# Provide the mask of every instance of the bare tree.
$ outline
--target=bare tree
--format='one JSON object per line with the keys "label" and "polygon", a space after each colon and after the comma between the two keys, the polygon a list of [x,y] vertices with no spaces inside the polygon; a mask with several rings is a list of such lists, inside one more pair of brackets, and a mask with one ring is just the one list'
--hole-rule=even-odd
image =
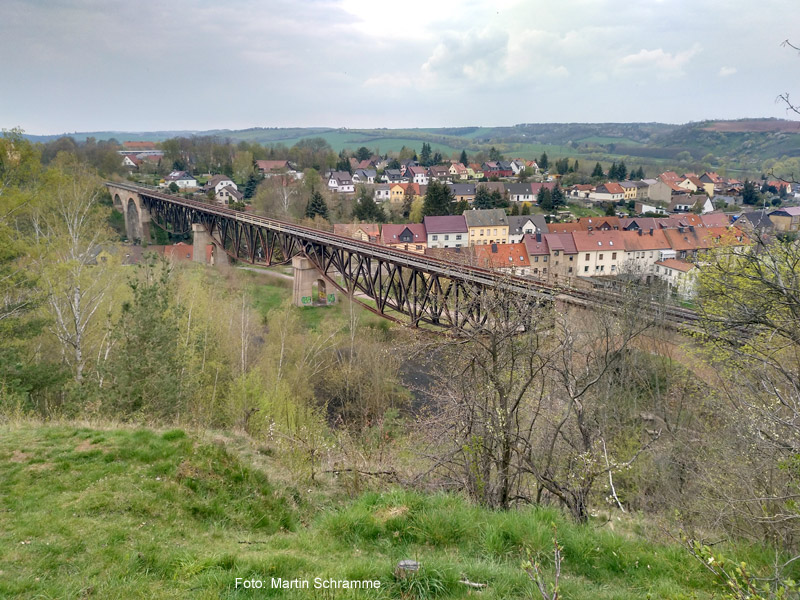
{"label": "bare tree", "polygon": [[48,201],[43,203],[33,220],[38,245],[41,279],[47,295],[46,303],[52,318],[50,330],[60,343],[64,360],[72,368],[74,380],[79,383],[83,382],[85,368],[91,355],[88,351],[89,336],[95,325],[114,279],[110,265],[98,257],[109,239],[104,217],[99,207],[100,191],[97,180],[80,167],[70,166],[70,173],[52,173],[48,179],[45,193],[49,195]]}

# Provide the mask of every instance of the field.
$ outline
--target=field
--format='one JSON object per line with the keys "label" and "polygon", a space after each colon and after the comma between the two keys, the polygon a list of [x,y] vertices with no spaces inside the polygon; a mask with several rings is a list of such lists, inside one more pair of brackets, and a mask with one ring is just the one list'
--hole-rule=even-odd
{"label": "field", "polygon": [[[562,595],[570,599],[653,598],[711,598],[714,587],[701,566],[654,525],[634,518],[606,520],[599,515],[588,526],[571,525],[557,509],[530,507],[505,513],[486,511],[450,494],[427,495],[385,487],[382,491],[358,492],[364,483],[354,479],[309,482],[289,476],[270,446],[231,434],[107,426],[43,425],[21,422],[0,426],[0,598],[465,598],[473,591],[462,580],[486,584],[479,597],[489,599],[532,598],[533,587],[521,566],[529,553],[543,563],[548,579],[552,576],[552,539],[554,529],[563,551]],[[380,580],[380,591],[248,590],[235,587],[236,578],[268,580],[273,577]],[[393,568],[402,559],[415,559],[423,565],[419,575],[407,581],[394,579]],[[752,550],[743,557],[750,562],[768,562],[769,557]]]}

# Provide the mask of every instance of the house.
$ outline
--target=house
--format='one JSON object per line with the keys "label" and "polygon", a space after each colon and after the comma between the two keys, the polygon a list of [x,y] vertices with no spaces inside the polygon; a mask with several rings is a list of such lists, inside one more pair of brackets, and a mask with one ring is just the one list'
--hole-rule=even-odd
{"label": "house", "polygon": [[550,252],[548,271],[549,278],[556,280],[560,279],[564,280],[572,277],[577,274],[577,250],[572,233],[548,233],[543,235]]}
{"label": "house", "polygon": [[288,160],[256,160],[255,163],[257,170],[266,177],[273,176],[277,174],[290,172],[294,174],[294,172]]}
{"label": "house", "polygon": [[352,179],[354,184],[374,184],[377,173],[375,169],[368,169],[358,168],[353,172]]}
{"label": "house", "polygon": [[328,178],[328,190],[338,193],[352,193],[356,190],[350,174],[346,171],[332,171]]}
{"label": "house", "polygon": [[[159,253],[164,255],[168,259],[178,262],[183,261],[193,261],[193,252],[194,248],[192,244],[188,244],[183,242],[179,242],[173,245],[167,245],[159,248]],[[154,248],[150,246],[149,249]]]}
{"label": "house", "polygon": [[373,193],[373,197],[376,202],[384,202],[390,200],[391,195],[390,192],[390,184],[379,184],[374,187]]}
{"label": "house", "polygon": [[510,161],[510,165],[513,175],[516,176],[525,171],[527,166],[525,162],[519,159],[515,159]]}
{"label": "house", "polygon": [[536,202],[536,197],[532,191],[531,183],[510,183],[505,185],[505,189],[508,194],[509,200],[515,202],[528,202],[532,203]]}
{"label": "house", "polygon": [[333,229],[334,234],[363,241],[377,243],[380,237],[380,225],[373,223],[361,223],[359,224],[334,224]]}
{"label": "house", "polygon": [[382,226],[380,240],[383,245],[408,251],[418,253],[424,253],[427,246],[427,238],[425,225],[418,223],[416,224],[386,224]]}
{"label": "house", "polygon": [[476,190],[481,187],[485,188],[486,191],[490,193],[497,192],[502,196],[505,194],[505,184],[501,182],[479,182],[476,186]]}
{"label": "house", "polygon": [[692,193],[696,192],[699,190],[705,191],[703,184],[696,176],[692,175],[688,176],[684,176],[684,179],[677,184],[680,188],[687,190]]}
{"label": "house", "polygon": [[144,161],[133,154],[127,154],[123,156],[122,162],[123,166],[133,169],[137,169],[142,163]]}
{"label": "house", "polygon": [[577,231],[572,234],[577,252],[577,262],[576,275],[589,277],[596,276],[616,275],[619,271],[620,266],[625,262],[625,249],[622,232],[615,230],[607,231]]}
{"label": "house", "polygon": [[588,231],[599,230],[607,231],[608,230],[618,230],[620,226],[619,218],[615,216],[602,216],[598,217],[582,217],[577,220],[577,223],[581,226],[582,230]]}
{"label": "house", "polygon": [[406,159],[400,162],[400,168],[399,168],[401,175],[406,176],[407,171],[409,167],[414,166],[419,166],[418,162],[412,159]]}
{"label": "house", "polygon": [[410,181],[419,185],[428,185],[430,177],[428,170],[424,167],[420,166],[410,166],[406,168],[405,176]]}
{"label": "house", "polygon": [[721,212],[713,212],[700,215],[701,221],[705,227],[728,227],[731,223],[729,216]]}
{"label": "house", "polygon": [[637,201],[634,204],[634,213],[640,215],[649,214],[667,214],[667,211],[663,208],[654,204],[645,203]]}
{"label": "house", "polygon": [[543,215],[527,215],[523,216],[508,216],[509,232],[509,243],[521,243],[524,235],[532,235],[536,233],[546,233],[549,231],[548,226]]}
{"label": "house", "polygon": [[485,246],[477,246],[473,248],[475,266],[496,270],[515,275],[522,276],[530,274],[530,263],[526,245],[522,243],[508,244],[493,243]]}
{"label": "house", "polygon": [[243,195],[236,187],[230,186],[225,186],[218,191],[215,195],[216,201],[221,204],[225,204],[238,203],[243,201]]}
{"label": "house", "polygon": [[661,229],[660,223],[661,219],[650,217],[626,217],[618,219],[620,230],[627,231],[631,231],[642,230],[646,231],[649,229]]}
{"label": "house", "polygon": [[234,189],[238,189],[238,187],[230,177],[220,174],[212,176],[203,187],[203,191],[207,191],[212,190],[216,193],[225,187],[233,187]]}
{"label": "house", "polygon": [[577,184],[572,186],[566,191],[566,195],[571,198],[580,199],[584,200],[589,199],[594,189],[594,186],[590,184]]}
{"label": "house", "polygon": [[683,212],[694,211],[701,215],[715,210],[713,204],[709,198],[703,194],[701,195],[691,195],[681,194],[673,196],[668,207],[669,212]]}
{"label": "house", "polygon": [[736,226],[740,228],[750,235],[755,237],[762,238],[768,237],[775,231],[775,225],[766,212],[762,210],[744,213],[734,222]]}
{"label": "house", "polygon": [[551,253],[545,236],[539,233],[529,234],[524,236],[522,242],[526,249],[529,259],[531,275],[544,279],[549,278],[549,264]]}
{"label": "house", "polygon": [[390,203],[396,206],[402,205],[405,201],[407,195],[412,196],[412,201],[418,197],[423,197],[426,192],[427,186],[421,185],[414,183],[398,183],[390,185]]}
{"label": "house", "polygon": [[476,163],[472,163],[468,165],[468,170],[472,170],[472,174],[471,178],[478,179],[483,179],[486,175],[481,165]]}
{"label": "house", "polygon": [[697,271],[695,265],[676,259],[672,258],[656,262],[655,265],[654,275],[665,282],[667,286],[676,292],[680,297],[687,298],[691,297],[694,293],[695,282]]}
{"label": "house", "polygon": [[452,163],[449,168],[449,173],[450,177],[454,180],[466,180],[470,177],[467,168],[463,164],[459,163]]}
{"label": "house", "polygon": [[449,167],[444,165],[434,165],[429,168],[429,176],[443,182],[448,181],[450,175],[449,171]]}
{"label": "house", "polygon": [[164,181],[161,185],[161,187],[169,187],[171,183],[175,183],[181,190],[197,188],[198,186],[197,181],[195,178],[184,171],[173,171],[164,177]]}
{"label": "house", "polygon": [[399,169],[386,169],[383,176],[382,180],[387,183],[408,183],[409,179],[407,176],[403,175]]}
{"label": "house", "polygon": [[469,234],[468,241],[468,246],[494,244],[506,244],[508,240],[509,228],[508,217],[503,209],[492,209],[478,210],[472,209],[464,212],[464,217]]}
{"label": "house", "polygon": [[624,181],[619,184],[624,189],[624,200],[626,201],[635,200],[633,201],[647,199],[649,196],[648,192],[649,186],[646,182],[639,180],[641,181]]}
{"label": "house", "polygon": [[640,229],[621,232],[624,249],[624,255],[622,263],[618,267],[619,273],[645,280],[650,283],[654,273],[654,266],[657,261],[674,258],[677,253],[671,248],[670,243],[662,229],[652,227],[647,229]]}
{"label": "house", "polygon": [[426,232],[427,248],[453,248],[464,247],[468,245],[469,230],[468,230],[465,217],[460,215],[454,215],[450,216],[426,216],[423,220],[423,224]]}
{"label": "house", "polygon": [[616,203],[624,201],[625,191],[619,183],[609,182],[610,183],[601,184],[596,187],[589,197],[593,202],[609,202]]}
{"label": "house", "polygon": [[453,184],[447,184],[452,194],[454,201],[458,202],[465,201],[471,204],[475,198],[476,190],[475,184],[471,183],[455,183]]}
{"label": "house", "polygon": [[797,232],[800,228],[800,207],[786,207],[771,212],[768,216],[774,225],[775,231],[780,232]]}

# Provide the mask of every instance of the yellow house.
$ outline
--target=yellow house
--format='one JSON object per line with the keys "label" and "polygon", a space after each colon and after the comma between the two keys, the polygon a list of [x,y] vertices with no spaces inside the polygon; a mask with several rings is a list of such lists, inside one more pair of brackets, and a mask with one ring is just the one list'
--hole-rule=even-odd
{"label": "yellow house", "polygon": [[495,243],[504,244],[508,243],[509,235],[509,230],[508,217],[503,209],[489,209],[485,210],[468,210],[463,213],[465,218],[468,230],[468,242],[470,246],[479,245],[483,245]]}
{"label": "yellow house", "polygon": [[419,184],[411,183],[398,183],[396,184],[392,184],[390,188],[390,202],[394,205],[400,205],[404,202],[406,194],[406,190],[410,188],[413,198],[415,198],[423,195]]}

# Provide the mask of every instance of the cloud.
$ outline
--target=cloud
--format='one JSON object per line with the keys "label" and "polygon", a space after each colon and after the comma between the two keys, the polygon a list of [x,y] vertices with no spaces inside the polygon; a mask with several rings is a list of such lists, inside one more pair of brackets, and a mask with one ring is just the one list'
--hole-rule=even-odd
{"label": "cloud", "polygon": [[451,33],[435,47],[431,55],[422,66],[422,72],[433,79],[461,80],[478,84],[486,84],[503,78],[508,50],[508,33],[500,31],[479,31],[471,30],[463,33]]}
{"label": "cloud", "polygon": [[720,77],[725,77],[730,76],[736,73],[737,69],[733,67],[730,67],[724,66],[720,69],[719,74]]}
{"label": "cloud", "polygon": [[699,44],[694,44],[690,49],[674,54],[665,51],[661,48],[650,50],[642,49],[638,53],[625,56],[619,61],[619,66],[624,70],[634,70],[655,72],[660,78],[684,75],[684,68],[694,56],[702,50]]}

